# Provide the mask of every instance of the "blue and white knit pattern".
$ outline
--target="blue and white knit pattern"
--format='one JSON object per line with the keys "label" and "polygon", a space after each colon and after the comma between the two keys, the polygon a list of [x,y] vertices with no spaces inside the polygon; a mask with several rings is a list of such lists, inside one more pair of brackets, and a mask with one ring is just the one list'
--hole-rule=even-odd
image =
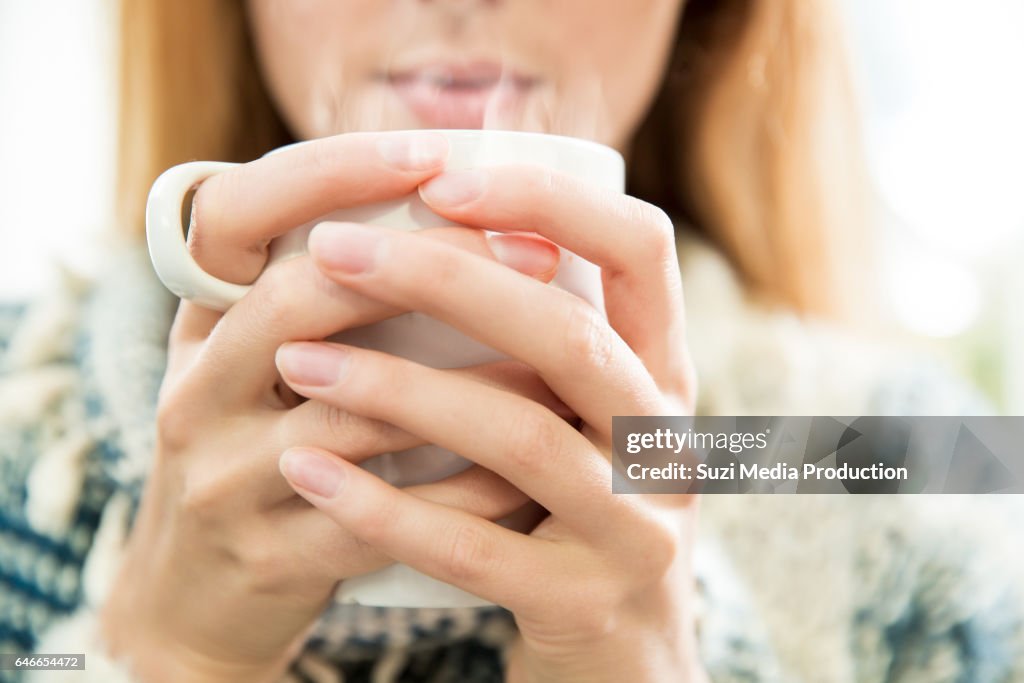
{"label": "blue and white knit pattern", "polygon": [[[1024,680],[1024,602],[1019,591],[1024,562],[1006,539],[1024,539],[1011,520],[1024,518],[1022,501],[912,497],[766,496],[708,496],[702,503],[702,530],[695,553],[701,655],[714,683],[793,681],[812,683],[975,681],[981,683]],[[26,308],[0,311],[0,652],[87,652],[88,671],[79,674],[37,672],[24,681],[96,681],[126,683],[135,679],[106,658],[96,632],[95,610],[107,593],[150,461],[156,396],[166,357],[166,337],[176,304],[152,276],[143,248],[133,248],[113,258],[102,282],[89,286],[69,279],[57,293]],[[815,334],[784,315],[768,315],[745,306],[739,288],[714,256],[695,247],[683,250],[692,343],[706,411],[728,414],[800,414],[811,404],[819,414],[870,414],[874,405],[909,414],[975,409],[961,401],[964,393],[937,379],[920,405],[859,369],[832,378],[820,368],[843,366],[825,359],[832,333]],[[323,614],[284,680],[322,683],[416,681],[440,683],[497,681],[502,679],[501,647],[516,631],[504,609],[402,610],[332,604]],[[860,347],[834,346],[833,357],[867,359],[884,369],[877,356]],[[0,671],[0,683],[20,681],[10,671]]]}
{"label": "blue and white knit pattern", "polygon": [[[142,249],[129,249],[113,258],[104,281],[90,287],[69,277],[56,292],[25,309],[4,309],[0,387],[3,416],[0,444],[3,471],[0,528],[5,542],[0,547],[0,630],[3,652],[76,651],[91,647],[92,680],[132,680],[105,660],[96,635],[95,607],[101,603],[116,569],[118,553],[137,505],[151,456],[156,396],[166,360],[166,339],[176,304],[153,277]],[[502,678],[501,648],[516,632],[510,613],[502,609],[390,609],[334,604],[323,613],[288,677],[296,681],[494,681]],[[730,628],[737,643],[752,640],[743,636],[756,619],[734,619],[718,622]],[[0,672],[0,682],[15,681],[12,672]],[[727,572],[722,567],[715,585],[724,585]],[[758,659],[762,666],[772,657],[766,650]],[[37,673],[31,680],[47,680],[47,673]],[[701,556],[713,563],[711,551]],[[759,649],[750,641],[747,652]]]}
{"label": "blue and white knit pattern", "polygon": [[[40,301],[29,310],[14,306],[0,309],[2,356],[0,393],[0,586],[0,652],[30,652],[38,633],[57,616],[68,613],[80,603],[82,569],[103,509],[114,488],[95,455],[97,446],[85,427],[84,404],[65,400],[78,381],[74,350],[74,331],[70,327],[79,299],[72,282],[64,293]],[[12,674],[0,671],[0,681]]]}

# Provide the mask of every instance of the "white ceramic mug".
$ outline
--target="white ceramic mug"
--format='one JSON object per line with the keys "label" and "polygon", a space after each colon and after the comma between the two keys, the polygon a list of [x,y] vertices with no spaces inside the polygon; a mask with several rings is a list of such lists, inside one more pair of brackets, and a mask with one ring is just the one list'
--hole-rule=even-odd
{"label": "white ceramic mug", "polygon": [[[199,161],[176,166],[163,173],[154,183],[147,204],[147,238],[154,269],[166,287],[180,297],[217,310],[225,310],[248,292],[250,286],[224,282],[203,271],[190,256],[182,223],[182,207],[187,193],[205,178],[236,166],[232,163]],[[596,143],[569,137],[513,131],[473,130],[440,130],[449,140],[451,150],[446,169],[522,164],[545,167],[614,191],[624,191],[624,161],[617,151]],[[507,357],[449,326],[415,311],[330,337],[333,341],[379,350],[436,368],[462,367],[501,360]],[[486,601],[397,563],[375,572],[341,581],[336,598],[341,601],[368,605],[414,607],[459,607],[488,605]],[[271,242],[269,263],[304,254],[308,235],[315,224],[326,220],[362,223],[405,230],[458,225],[432,212],[415,192],[396,200],[337,210],[297,228]],[[362,465],[397,486],[431,482],[461,471],[470,465],[466,459],[431,444],[393,454],[381,454]],[[559,268],[552,284],[580,296],[603,312],[602,288],[599,267],[562,248]]]}

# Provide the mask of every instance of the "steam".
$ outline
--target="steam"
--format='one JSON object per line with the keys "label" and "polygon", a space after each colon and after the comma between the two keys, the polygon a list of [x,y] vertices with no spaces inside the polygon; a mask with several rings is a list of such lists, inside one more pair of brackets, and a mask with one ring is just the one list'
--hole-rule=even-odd
{"label": "steam", "polygon": [[[591,76],[572,82],[553,84],[548,87],[539,88],[535,96],[530,98],[520,119],[511,128],[599,140],[605,136],[608,130],[607,109],[602,81],[593,71]],[[491,127],[490,122],[485,119],[485,127]],[[496,120],[494,127],[503,127]]]}
{"label": "steam", "polygon": [[[316,63],[319,69],[309,96],[317,136],[350,131],[371,131],[424,126],[385,83],[368,83],[368,73],[389,74],[406,67],[417,54],[433,50],[456,62],[477,59],[481,54],[500,63],[500,75],[486,96],[480,128],[487,129],[533,131],[602,140],[608,130],[608,104],[601,76],[596,69],[586,70],[570,56],[560,53],[565,37],[539,34],[535,25],[527,36],[515,35],[502,24],[503,16],[484,5],[470,3],[448,6],[443,3],[395,3],[382,35],[374,35],[375,63],[367,64],[365,56],[337,41],[323,40]],[[429,66],[420,70],[417,87],[440,98],[444,88],[443,80],[430,73]],[[523,88],[524,71],[532,80],[529,88]]]}

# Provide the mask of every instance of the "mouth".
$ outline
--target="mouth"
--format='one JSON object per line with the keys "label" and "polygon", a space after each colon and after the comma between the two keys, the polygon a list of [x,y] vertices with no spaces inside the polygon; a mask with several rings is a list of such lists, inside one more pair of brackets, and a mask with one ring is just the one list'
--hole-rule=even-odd
{"label": "mouth", "polygon": [[537,86],[538,80],[514,71],[495,62],[481,61],[469,63],[438,63],[386,73],[381,78],[392,90],[424,127],[437,128],[482,128],[507,119],[519,108],[530,91]]}

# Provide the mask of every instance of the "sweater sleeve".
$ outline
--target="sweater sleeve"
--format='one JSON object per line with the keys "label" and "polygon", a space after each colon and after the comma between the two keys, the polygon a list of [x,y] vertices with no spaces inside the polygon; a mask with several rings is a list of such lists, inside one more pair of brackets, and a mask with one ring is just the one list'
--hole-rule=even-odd
{"label": "sweater sleeve", "polygon": [[42,654],[75,653],[84,655],[84,669],[71,671],[35,670],[28,673],[23,683],[139,683],[125,664],[117,661],[107,655],[99,633],[99,624],[96,611],[84,605],[73,614],[55,623],[38,643],[34,650]]}
{"label": "sweater sleeve", "polygon": [[[855,619],[854,651],[863,681],[885,683],[929,683],[933,681],[969,681],[977,683],[1024,680],[1024,530],[1018,522],[1024,518],[1024,495],[943,495],[903,495],[879,502],[880,509],[870,526],[885,529],[884,535],[874,533],[875,543],[861,543],[857,560],[865,580]],[[894,364],[872,395],[872,414],[925,415],[997,415],[992,403],[968,382],[945,369],[935,360],[916,359]]]}
{"label": "sweater sleeve", "polygon": [[885,510],[885,534],[875,534],[875,543],[861,545],[858,555],[862,587],[853,617],[853,654],[859,670],[858,680],[870,683],[930,683],[934,681],[966,681],[988,683],[1024,680],[1024,594],[1020,579],[1024,574],[1024,532],[1016,522],[1024,516],[1024,498],[1017,496],[977,496],[921,495],[886,501]]}
{"label": "sweater sleeve", "polygon": [[[0,671],[0,683],[77,680],[122,683],[133,681],[126,668],[107,657],[99,632],[97,612],[114,580],[149,453],[149,410],[162,370],[169,301],[146,277],[134,276],[136,286],[124,287],[122,281],[99,285],[66,274],[49,289],[25,304],[0,306],[0,652],[16,654],[85,653],[85,671]],[[102,365],[128,362],[142,369],[121,391],[108,392],[140,413],[127,432],[110,415],[124,406],[105,406],[100,397],[111,373]],[[118,255],[115,272],[141,273],[145,260]],[[124,346],[131,346],[133,355],[143,358],[126,358]],[[134,297],[134,308],[123,299]]]}
{"label": "sweater sleeve", "polygon": [[702,533],[698,540],[694,557],[698,588],[695,597],[697,601],[697,627],[700,658],[712,683],[779,683],[788,679],[783,676],[764,621],[753,596],[734,570],[730,559],[712,534]]}
{"label": "sweater sleeve", "polygon": [[[100,587],[88,588],[107,570],[94,548],[118,546],[127,503],[116,491],[102,464],[102,446],[84,415],[80,377],[75,362],[75,344],[82,289],[70,280],[27,305],[0,306],[0,651],[12,654],[40,653],[40,636],[51,628],[56,629]],[[24,672],[0,671],[0,682],[20,681]],[[52,652],[82,652],[81,646]]]}

